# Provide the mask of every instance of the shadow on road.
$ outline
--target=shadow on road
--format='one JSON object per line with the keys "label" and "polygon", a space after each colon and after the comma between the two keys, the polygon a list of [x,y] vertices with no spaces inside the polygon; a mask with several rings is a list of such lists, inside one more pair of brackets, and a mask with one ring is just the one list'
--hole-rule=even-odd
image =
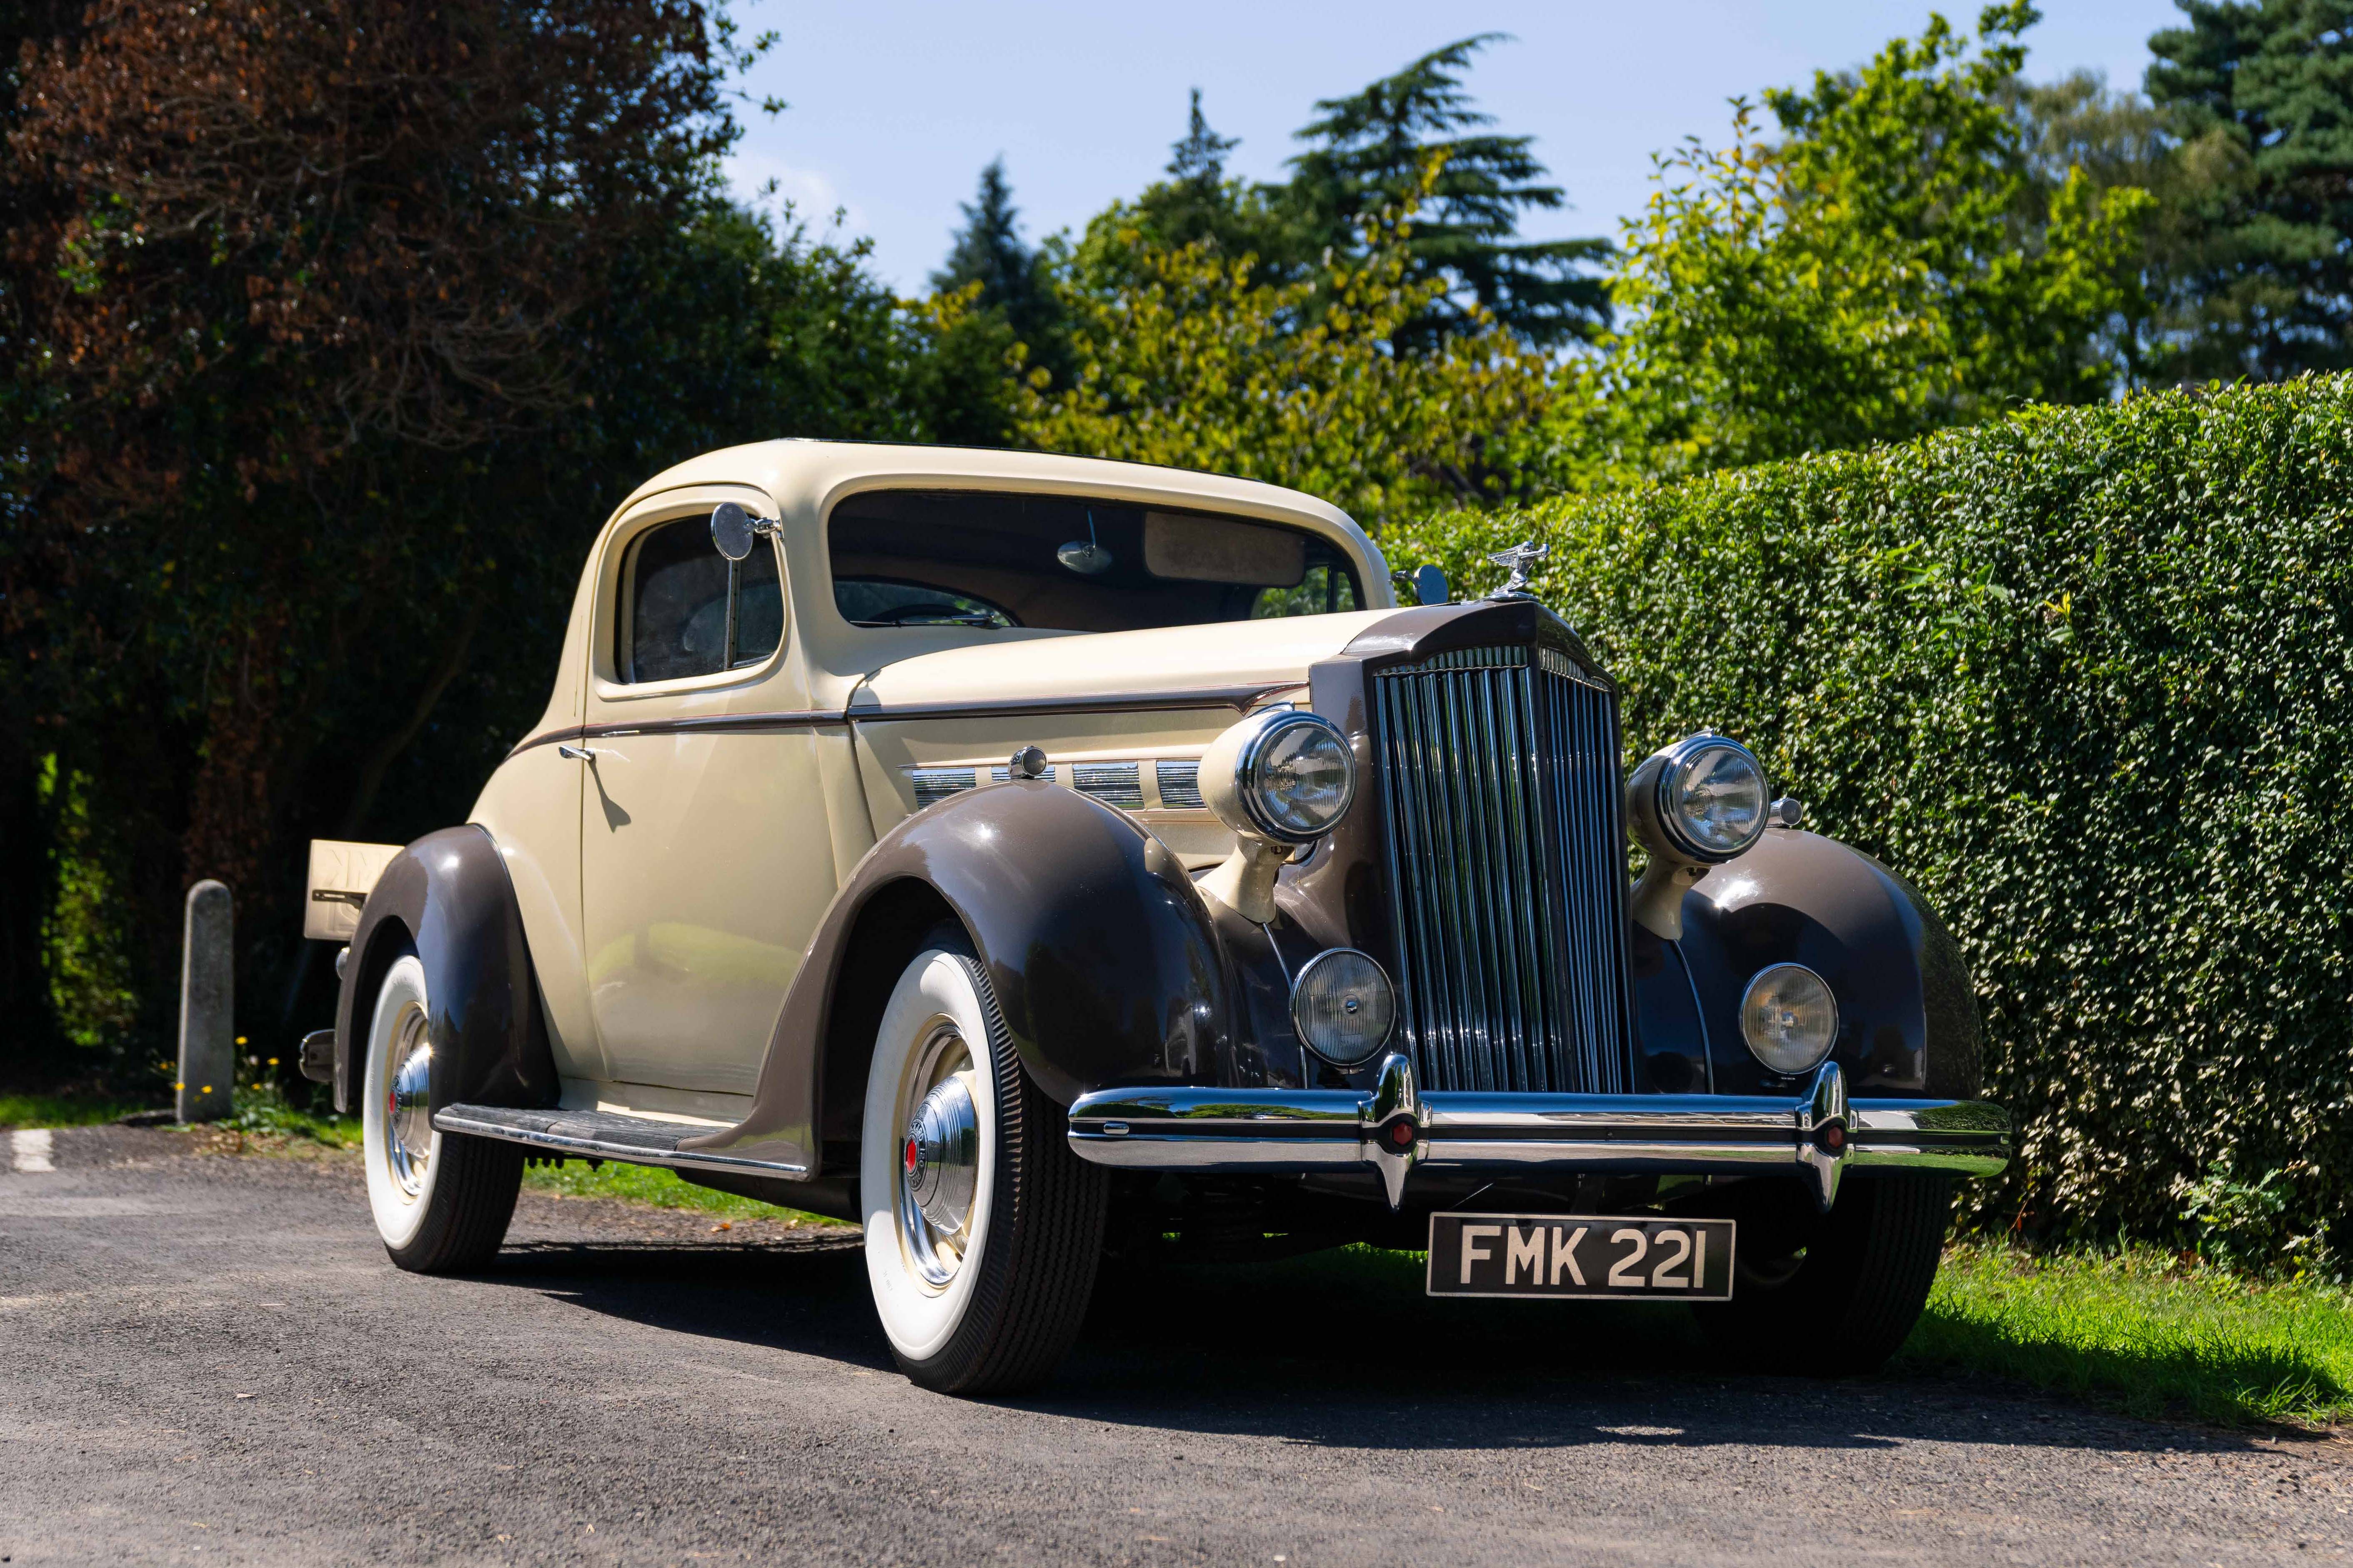
{"label": "shadow on road", "polygon": [[[2131,1451],[2240,1449],[2282,1437],[2149,1426],[1951,1379],[1814,1381],[1714,1371],[1683,1310],[1542,1302],[1434,1300],[1421,1294],[1418,1259],[1355,1248],[1262,1265],[1106,1265],[1084,1336],[1060,1374],[1040,1394],[1002,1403],[1073,1421],[1273,1438],[1320,1447],[1429,1449],[1642,1444],[1687,1448],[1757,1444],[1804,1450],[1885,1448],[1919,1439]],[[481,1279],[665,1331],[889,1370],[892,1362],[869,1305],[856,1233],[835,1232],[778,1244],[538,1243],[509,1248]]]}

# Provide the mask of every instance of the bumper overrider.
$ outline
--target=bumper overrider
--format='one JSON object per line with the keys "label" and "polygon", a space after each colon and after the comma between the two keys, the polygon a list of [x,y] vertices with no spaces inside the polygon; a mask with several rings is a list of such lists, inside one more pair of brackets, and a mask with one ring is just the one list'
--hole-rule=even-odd
{"label": "bumper overrider", "polygon": [[1081,1158],[1115,1168],[1279,1176],[1373,1168],[1381,1176],[1392,1209],[1401,1206],[1407,1177],[1415,1165],[1531,1177],[1594,1173],[1750,1176],[1787,1170],[1806,1179],[1822,1210],[1831,1207],[1845,1169],[1898,1169],[1986,1177],[2001,1172],[2010,1157],[2010,1121],[2004,1108],[1982,1101],[1850,1098],[1839,1067],[1826,1062],[1796,1096],[1531,1094],[1419,1090],[1408,1058],[1388,1056],[1374,1090],[1255,1090],[1161,1087],[1104,1089],[1080,1096],[1069,1110],[1068,1141]]}

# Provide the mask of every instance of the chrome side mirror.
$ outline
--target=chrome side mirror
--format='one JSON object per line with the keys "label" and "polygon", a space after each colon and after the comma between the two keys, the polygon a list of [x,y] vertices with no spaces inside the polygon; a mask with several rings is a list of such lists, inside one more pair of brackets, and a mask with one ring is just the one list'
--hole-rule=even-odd
{"label": "chrome side mirror", "polygon": [[741,562],[750,556],[758,534],[776,531],[775,521],[758,519],[736,502],[722,502],[714,508],[711,520],[711,531],[714,546],[722,555],[731,562]]}
{"label": "chrome side mirror", "polygon": [[1442,570],[1435,564],[1426,563],[1409,572],[1401,569],[1392,572],[1391,576],[1400,589],[1409,591],[1414,603],[1421,605],[1442,605],[1450,602],[1450,585]]}

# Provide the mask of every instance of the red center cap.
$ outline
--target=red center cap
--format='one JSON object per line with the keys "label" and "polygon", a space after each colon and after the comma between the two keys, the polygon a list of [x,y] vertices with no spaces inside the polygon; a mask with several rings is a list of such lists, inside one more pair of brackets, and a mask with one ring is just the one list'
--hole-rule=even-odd
{"label": "red center cap", "polygon": [[1392,1124],[1388,1131],[1388,1138],[1393,1147],[1401,1151],[1410,1147],[1415,1141],[1417,1129],[1411,1121],[1400,1121]]}
{"label": "red center cap", "polygon": [[914,1138],[911,1137],[906,1140],[904,1150],[904,1168],[906,1173],[912,1174],[917,1170],[919,1163],[918,1142]]}

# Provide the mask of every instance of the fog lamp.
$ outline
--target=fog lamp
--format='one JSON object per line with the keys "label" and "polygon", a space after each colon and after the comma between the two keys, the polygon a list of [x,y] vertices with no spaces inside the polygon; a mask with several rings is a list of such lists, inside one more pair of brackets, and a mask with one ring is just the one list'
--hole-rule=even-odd
{"label": "fog lamp", "polygon": [[1810,1070],[1827,1057],[1837,1037],[1839,1019],[1837,1003],[1827,983],[1812,970],[1796,963],[1780,963],[1757,972],[1744,993],[1740,1015],[1743,1036],[1753,1055],[1766,1067],[1779,1074],[1794,1076]]}
{"label": "fog lamp", "polygon": [[1301,1038],[1316,1055],[1338,1067],[1354,1067],[1370,1058],[1386,1044],[1394,1025],[1396,1008],[1394,989],[1378,963],[1358,950],[1342,948],[1324,951],[1300,971],[1293,990],[1292,1015]]}

